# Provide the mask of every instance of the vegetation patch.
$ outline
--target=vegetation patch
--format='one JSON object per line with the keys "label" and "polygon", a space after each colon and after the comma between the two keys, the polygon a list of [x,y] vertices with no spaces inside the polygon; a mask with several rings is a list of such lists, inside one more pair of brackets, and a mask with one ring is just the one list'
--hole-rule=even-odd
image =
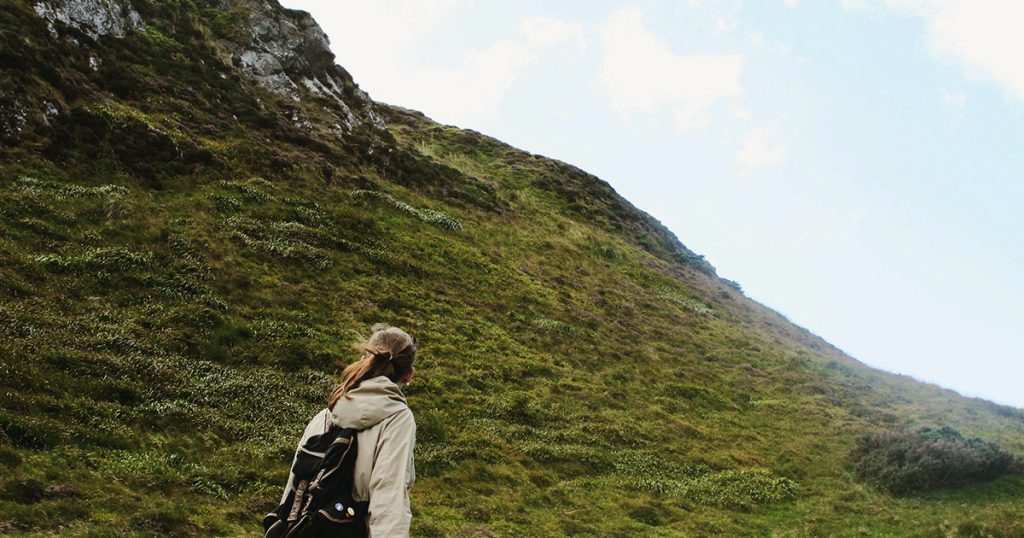
{"label": "vegetation patch", "polygon": [[43,254],[34,257],[35,261],[44,265],[59,269],[72,271],[85,269],[115,271],[126,271],[146,266],[152,261],[152,252],[140,252],[125,248],[107,247],[89,248],[82,253],[73,255]]}
{"label": "vegetation patch", "polygon": [[344,241],[333,241],[328,239],[323,231],[308,227],[298,222],[263,221],[256,219],[232,216],[224,222],[231,231],[231,236],[246,246],[279,257],[299,260],[319,270],[328,269],[333,263],[329,253],[310,242],[332,242],[338,245],[350,246]]}
{"label": "vegetation patch", "polygon": [[866,481],[893,494],[911,494],[935,489],[991,480],[1012,472],[1020,472],[1021,462],[1011,454],[1001,449],[997,444],[977,438],[967,439],[954,429],[946,427],[936,429],[924,428],[914,432],[903,430],[881,432],[867,435],[859,439],[851,458],[857,474]]}
{"label": "vegetation patch", "polygon": [[799,492],[799,485],[789,478],[777,476],[765,469],[734,469],[716,470],[703,464],[681,464],[668,461],[654,454],[633,452],[625,452],[620,454],[613,467],[613,474],[603,479],[623,488],[676,498],[696,504],[722,507],[734,510],[746,511],[758,506],[790,501],[796,498]]}
{"label": "vegetation patch", "polygon": [[739,408],[734,402],[713,390],[706,387],[680,382],[672,382],[665,385],[663,392],[666,397],[689,402],[699,407],[717,410],[738,410]]}
{"label": "vegetation patch", "polygon": [[[125,104],[124,102],[112,100],[93,105],[89,108],[90,112],[97,114],[107,120],[112,128],[122,127],[127,124],[136,123],[142,125],[151,132],[166,136],[178,143],[187,139],[188,135],[166,120],[161,119]],[[162,38],[166,41],[167,37],[153,30],[156,39]]]}
{"label": "vegetation patch", "polygon": [[571,325],[561,321],[544,318],[540,318],[533,320],[533,325],[543,330],[558,333],[565,335],[572,335],[576,334],[576,329]]}
{"label": "vegetation patch", "polygon": [[377,199],[424,222],[446,230],[459,231],[462,229],[462,224],[457,220],[438,210],[417,208],[407,203],[402,201],[387,193],[377,191],[360,189],[352,192],[351,197],[358,199]]}
{"label": "vegetation patch", "polygon": [[685,310],[694,314],[713,317],[717,315],[714,309],[706,303],[692,296],[677,289],[667,287],[663,287],[657,290],[657,296],[662,299],[676,304],[680,306]]}
{"label": "vegetation patch", "polygon": [[60,200],[65,200],[75,198],[104,198],[115,200],[123,198],[129,192],[125,187],[117,185],[103,185],[94,187],[40,180],[30,177],[21,177],[18,182],[18,188],[23,192],[50,197]]}

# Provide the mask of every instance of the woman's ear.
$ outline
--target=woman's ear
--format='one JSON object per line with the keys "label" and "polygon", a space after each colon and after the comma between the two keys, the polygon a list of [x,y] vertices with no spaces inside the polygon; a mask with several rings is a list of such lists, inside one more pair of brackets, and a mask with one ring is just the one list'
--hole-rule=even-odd
{"label": "woman's ear", "polygon": [[411,367],[409,371],[405,374],[401,380],[401,384],[406,384],[410,383],[412,378],[413,378],[415,372],[415,368]]}

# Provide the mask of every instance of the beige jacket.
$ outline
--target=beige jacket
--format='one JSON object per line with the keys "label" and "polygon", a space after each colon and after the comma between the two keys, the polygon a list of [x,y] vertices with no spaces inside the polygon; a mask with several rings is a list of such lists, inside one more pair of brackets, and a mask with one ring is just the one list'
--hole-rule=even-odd
{"label": "beige jacket", "polygon": [[[340,427],[361,430],[357,435],[358,450],[352,495],[356,501],[369,501],[368,521],[371,538],[408,538],[411,519],[410,501],[408,493],[415,479],[413,455],[416,429],[413,415],[399,386],[383,375],[362,381],[360,386],[347,392],[351,399],[341,398],[332,410],[324,409],[309,422],[299,443],[300,447],[311,437],[325,432],[331,420]],[[293,476],[289,476],[282,502],[290,489]]]}

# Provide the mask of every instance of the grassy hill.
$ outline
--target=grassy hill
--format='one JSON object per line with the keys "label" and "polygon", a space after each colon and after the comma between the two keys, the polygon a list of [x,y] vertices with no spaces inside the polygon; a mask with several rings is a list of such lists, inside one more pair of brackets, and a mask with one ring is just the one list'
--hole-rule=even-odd
{"label": "grassy hill", "polygon": [[0,440],[0,532],[35,536],[180,535],[258,535],[261,516],[279,496],[297,438],[308,418],[321,408],[338,370],[354,358],[349,344],[374,322],[385,321],[415,333],[422,347],[415,380],[406,390],[418,424],[414,536],[830,536],[1024,536],[1024,475],[956,488],[894,497],[857,479],[848,457],[860,435],[894,429],[947,426],[1024,456],[1024,412],[869,368],[741,293],[653,218],[636,209],[602,181],[570,165],[521,151],[478,133],[435,123],[419,113],[371,101],[337,65],[315,23],[305,13],[282,10],[274,1],[0,0]]}

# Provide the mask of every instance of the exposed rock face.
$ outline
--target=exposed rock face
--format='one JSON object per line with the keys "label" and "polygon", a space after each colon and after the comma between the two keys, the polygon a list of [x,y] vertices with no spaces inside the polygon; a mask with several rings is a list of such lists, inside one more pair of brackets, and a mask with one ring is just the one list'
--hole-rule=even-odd
{"label": "exposed rock face", "polygon": [[300,101],[303,89],[313,94],[325,97],[337,103],[341,125],[347,132],[363,122],[379,129],[384,129],[384,122],[376,112],[368,95],[357,87],[348,72],[334,63],[334,55],[330,50],[328,37],[307,12],[283,9],[275,0],[223,0],[220,4],[223,9],[243,10],[249,13],[244,25],[248,32],[246,40],[226,44],[232,49],[232,60],[251,78],[266,89]]}
{"label": "exposed rock face", "polygon": [[[335,64],[327,36],[307,12],[285,9],[275,0],[209,0],[202,3],[243,16],[241,34],[230,39],[221,39],[219,43],[228,53],[234,66],[265,89],[299,101],[310,94],[330,100],[329,110],[337,117],[335,129],[342,133],[349,133],[360,126],[381,130],[386,127],[368,95],[358,88],[347,71]],[[145,25],[142,17],[129,0],[43,0],[32,6],[37,15],[46,21],[51,35],[60,38],[62,27],[76,28],[94,40],[105,36],[123,38],[132,32],[144,30]],[[96,70],[102,62],[102,58],[90,56],[90,68]],[[14,133],[19,127],[13,120],[3,128]]]}
{"label": "exposed rock face", "polygon": [[142,18],[129,2],[114,0],[49,0],[36,3],[33,7],[37,14],[48,22],[50,33],[56,37],[58,33],[54,23],[58,21],[68,26],[76,28],[95,39],[108,35],[122,39],[128,32],[141,29],[143,25]]}
{"label": "exposed rock face", "polygon": [[24,126],[27,122],[29,112],[24,104],[16,100],[10,100],[2,99],[6,95],[0,95],[0,141],[16,138],[21,132]]}

